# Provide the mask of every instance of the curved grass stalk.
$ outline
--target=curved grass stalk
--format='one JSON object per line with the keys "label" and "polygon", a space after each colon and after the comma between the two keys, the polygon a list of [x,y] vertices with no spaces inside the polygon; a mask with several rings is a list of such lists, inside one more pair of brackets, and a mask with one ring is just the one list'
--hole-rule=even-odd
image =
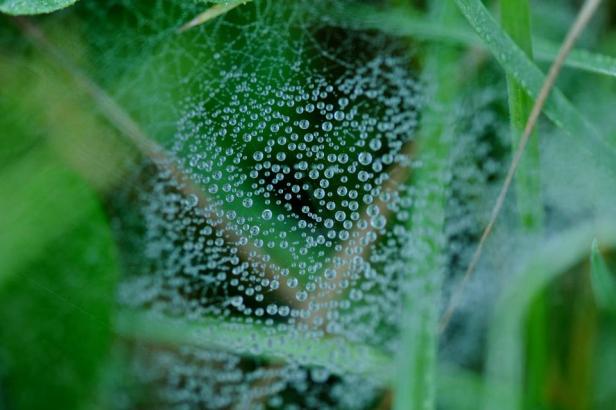
{"label": "curved grass stalk", "polygon": [[[545,242],[543,246],[524,266],[504,290],[496,305],[489,329],[486,377],[494,384],[502,387],[497,391],[487,387],[484,408],[508,410],[520,409],[522,393],[519,387],[523,385],[523,362],[524,338],[523,333],[525,318],[532,301],[549,282],[578,263],[584,261],[589,251],[588,247],[595,237],[608,247],[616,247],[616,220],[609,218],[587,223],[564,232]],[[502,400],[503,387],[509,400]]]}
{"label": "curved grass stalk", "polygon": [[181,26],[178,30],[178,32],[183,32],[197,26],[201,25],[226,13],[239,6],[249,2],[250,0],[230,0],[227,2],[217,3],[198,15],[188,22]]}

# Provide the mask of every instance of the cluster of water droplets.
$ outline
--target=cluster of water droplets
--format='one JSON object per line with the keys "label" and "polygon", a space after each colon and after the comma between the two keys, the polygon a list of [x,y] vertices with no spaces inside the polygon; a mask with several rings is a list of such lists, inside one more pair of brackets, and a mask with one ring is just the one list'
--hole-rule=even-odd
{"label": "cluster of water droplets", "polygon": [[[228,65],[238,50],[221,51],[212,63],[222,62],[216,73],[204,73],[204,82],[185,82],[186,91],[165,159],[148,161],[119,196],[124,202],[114,224],[125,242],[122,250],[128,273],[120,284],[119,299],[121,306],[203,325],[198,343],[171,349],[145,343],[135,346],[134,372],[145,385],[156,387],[157,404],[143,404],[166,408],[362,408],[376,400],[383,381],[361,367],[370,362],[348,350],[348,343],[371,345],[390,354],[396,353],[403,293],[413,272],[413,258],[419,257],[410,234],[411,212],[421,197],[410,184],[414,169],[420,165],[412,155],[422,102],[418,81],[412,76],[408,54],[378,48],[387,42],[381,37],[326,28],[322,34],[307,33],[294,47],[312,47],[310,53],[324,59],[333,59],[327,44],[318,44],[317,37],[338,45],[340,57],[324,65],[300,57],[285,75],[267,75],[268,70],[255,69],[247,64]],[[329,360],[314,366],[294,343],[332,341]],[[277,347],[286,354],[271,362],[268,357]],[[220,336],[226,332],[237,336],[220,345]]]}
{"label": "cluster of water droplets", "polygon": [[[201,314],[242,315],[264,321],[301,321],[329,333],[345,333],[352,338],[354,330],[340,316],[339,310],[348,310],[384,284],[393,283],[400,272],[393,268],[383,270],[380,265],[405,242],[405,225],[412,202],[408,181],[413,163],[409,155],[411,143],[417,123],[418,90],[399,58],[378,57],[358,68],[354,68],[333,83],[322,77],[307,78],[304,84],[262,85],[253,73],[229,73],[236,85],[230,104],[211,110],[200,101],[188,102],[186,115],[181,119],[172,149],[178,167],[191,181],[178,181],[172,173],[160,173],[146,204],[147,254],[159,268],[167,284],[153,287],[156,291],[133,290],[128,298],[133,304],[145,298],[159,299],[157,292],[176,292],[164,298],[164,309],[182,308]],[[185,293],[201,292],[211,288],[219,288],[212,294],[224,293],[224,299],[217,302],[204,296],[191,300],[192,307],[186,306]],[[365,314],[375,315],[379,320],[387,314],[386,307],[365,302]]]}
{"label": "cluster of water droplets", "polygon": [[187,110],[179,123],[169,163],[158,164],[158,171],[139,193],[141,215],[144,220],[144,253],[148,261],[149,272],[127,278],[120,289],[121,303],[185,318],[215,317],[229,322],[257,324],[315,339],[336,336],[349,341],[374,344],[393,352],[396,343],[391,337],[398,323],[401,299],[399,284],[408,272],[408,259],[402,256],[410,240],[408,222],[414,196],[409,183],[414,163],[410,153],[418,120],[419,92],[402,58],[379,55],[363,65],[350,68],[333,82],[320,75],[276,86],[262,83],[256,75],[241,70],[227,74],[235,85],[230,103],[213,109],[202,101],[186,101]]}

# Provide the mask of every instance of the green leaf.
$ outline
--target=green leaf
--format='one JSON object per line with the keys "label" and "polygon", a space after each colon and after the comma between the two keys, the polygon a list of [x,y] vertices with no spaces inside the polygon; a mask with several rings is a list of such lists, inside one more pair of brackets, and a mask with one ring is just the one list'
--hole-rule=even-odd
{"label": "green leaf", "polygon": [[0,365],[3,369],[7,400],[13,410],[60,409],[79,409],[88,402],[97,383],[99,367],[105,358],[111,338],[111,318],[117,269],[114,245],[108,225],[95,193],[76,173],[49,151],[40,148],[2,172],[0,179],[1,216],[0,222],[0,320]]}
{"label": "green leaf", "polygon": [[[525,154],[520,163],[515,179],[518,210],[523,228],[534,232],[541,227],[543,216],[543,204],[541,198],[541,190],[539,176],[539,140],[534,134],[529,141]],[[527,0],[520,1],[516,0],[501,0],[501,22],[504,29],[525,53],[529,59],[533,59],[533,50],[530,25],[530,6]],[[517,148],[533,105],[533,101],[512,75],[508,73],[507,78],[511,132],[511,142],[512,152],[515,152]]]}
{"label": "green leaf", "polygon": [[77,0],[0,0],[0,12],[2,12],[13,15],[27,15],[48,13],[65,8],[74,4]]}
{"label": "green leaf", "polygon": [[598,307],[606,311],[616,313],[616,280],[613,274],[609,269],[606,262],[600,252],[598,246],[598,242],[595,238],[592,243],[591,252],[591,283],[594,296],[597,303]]}

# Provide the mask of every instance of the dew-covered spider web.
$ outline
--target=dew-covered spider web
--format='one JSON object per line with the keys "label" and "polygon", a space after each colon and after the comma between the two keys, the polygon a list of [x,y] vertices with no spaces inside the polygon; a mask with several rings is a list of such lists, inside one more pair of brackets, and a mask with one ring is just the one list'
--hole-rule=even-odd
{"label": "dew-covered spider web", "polygon": [[[413,232],[412,214],[422,210],[430,193],[416,190],[412,176],[423,164],[415,155],[426,100],[416,48],[409,40],[354,28],[341,18],[350,1],[252,1],[185,33],[177,29],[211,5],[203,2],[160,2],[117,1],[84,2],[76,9],[90,24],[82,29],[91,46],[94,78],[122,105],[148,137],[160,144],[163,155],[144,159],[111,197],[111,208],[125,273],[117,293],[121,308],[167,319],[177,319],[198,329],[185,342],[130,341],[131,373],[148,394],[126,393],[125,408],[216,409],[239,408],[366,408],[380,403],[391,369],[376,368],[359,346],[371,346],[392,357],[397,353],[405,292],[426,279],[416,276],[415,266],[430,250],[424,243],[468,231],[467,225],[445,231]],[[471,162],[465,175],[452,177],[454,182],[482,178],[488,174]],[[318,363],[311,362],[313,346],[327,346]]]}

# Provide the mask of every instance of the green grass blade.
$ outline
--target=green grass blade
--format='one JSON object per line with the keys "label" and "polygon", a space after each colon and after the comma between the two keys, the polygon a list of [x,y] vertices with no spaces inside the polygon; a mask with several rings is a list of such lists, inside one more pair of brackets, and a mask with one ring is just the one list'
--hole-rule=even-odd
{"label": "green grass blade", "polygon": [[[565,62],[565,66],[571,68],[575,68],[593,73],[616,77],[616,58],[592,52],[582,49],[573,49]],[[558,45],[543,39],[535,39],[536,49],[536,57],[541,61],[553,61],[558,52]]]}
{"label": "green grass blade", "polygon": [[[549,282],[585,258],[588,253],[588,243],[596,236],[605,244],[612,247],[616,246],[616,220],[610,218],[590,223],[582,224],[558,235],[544,243],[542,247],[526,263],[505,288],[495,307],[488,334],[488,347],[486,363],[486,374],[490,381],[484,400],[484,408],[489,409],[516,410],[520,408],[522,393],[520,389],[523,380],[524,323],[530,304]],[[516,399],[502,401],[503,388],[507,396]],[[502,386],[497,392],[489,386]]]}
{"label": "green grass blade", "polygon": [[[537,98],[545,79],[545,75],[529,59],[513,40],[502,31],[492,16],[480,0],[456,0],[459,9],[505,71],[514,78],[526,92],[534,98]],[[553,123],[564,130],[571,138],[580,138],[591,141],[601,147],[601,155],[596,156],[597,161],[605,163],[608,169],[613,169],[616,152],[614,147],[569,101],[559,89],[553,88],[543,110]]]}
{"label": "green grass blade", "polygon": [[595,238],[592,243],[591,252],[591,283],[594,296],[598,307],[608,312],[616,313],[616,279],[612,272],[610,272],[606,262],[600,252],[598,246],[598,242]]}
{"label": "green grass blade", "polygon": [[[456,51],[446,46],[434,46],[429,52],[426,63],[426,72],[434,73],[433,84],[436,84],[434,91],[432,108],[425,113],[418,151],[424,165],[415,175],[415,188],[426,195],[427,207],[411,217],[411,236],[426,242],[428,253],[418,262],[417,273],[425,288],[421,298],[414,296],[405,301],[405,310],[407,318],[403,324],[402,347],[398,361],[399,369],[395,384],[394,410],[415,409],[432,409],[435,405],[436,358],[438,342],[438,317],[440,302],[442,277],[444,270],[442,234],[444,229],[446,204],[448,192],[445,181],[449,163],[449,155],[452,142],[448,131],[447,114],[451,109],[456,87]],[[434,10],[434,24],[446,26],[456,17],[454,4],[445,1],[441,9]]]}
{"label": "green grass blade", "polygon": [[352,343],[340,338],[308,338],[305,333],[293,332],[275,327],[244,323],[233,323],[217,318],[205,318],[189,321],[141,311],[124,310],[118,314],[115,326],[115,333],[122,338],[165,344],[197,346],[210,349],[217,349],[245,356],[256,357],[276,362],[289,362],[308,367],[322,367],[334,374],[350,374],[361,375],[385,384],[391,379],[391,358],[374,347]]}
{"label": "green grass blade", "polygon": [[513,400],[519,400],[519,397],[510,397],[511,391],[504,386],[497,383],[492,383],[480,374],[452,364],[442,364],[438,365],[437,392],[439,408],[450,410],[475,410],[481,407],[481,395],[488,387],[499,400],[505,402]]}
{"label": "green grass blade", "polygon": [[[535,131],[526,146],[525,154],[521,160],[515,178],[516,201],[522,228],[527,232],[536,234],[541,231],[543,220],[543,202],[541,197],[539,140]],[[526,383],[528,391],[525,396],[530,403],[540,402],[542,388],[545,378],[546,361],[549,354],[547,347],[547,331],[548,327],[545,294],[541,293],[529,308]],[[530,7],[528,0],[501,0],[501,23],[503,28],[532,61],[533,55]],[[507,79],[511,129],[511,146],[513,154],[517,150],[532,108],[533,101],[512,75],[508,74]]]}
{"label": "green grass blade", "polygon": [[[543,216],[543,209],[540,190],[539,169],[539,141],[534,134],[529,141],[525,154],[521,161],[516,174],[516,197],[522,225],[526,230],[535,231],[541,227]],[[501,22],[504,29],[531,60],[533,55],[530,22],[530,10],[528,0],[501,0]],[[533,101],[512,75],[508,73],[507,77],[512,143],[513,153],[517,149],[532,107]]]}
{"label": "green grass blade", "polygon": [[[475,33],[459,24],[453,24],[445,27],[438,25],[431,24],[429,19],[409,13],[408,10],[392,8],[384,10],[366,6],[352,8],[349,14],[353,25],[366,29],[375,29],[396,36],[407,36],[422,40],[434,41],[478,47],[485,46]],[[565,63],[566,67],[572,68],[616,78],[616,58],[578,48],[571,51]],[[540,62],[552,62],[558,53],[559,45],[545,39],[533,37],[535,57]]]}

